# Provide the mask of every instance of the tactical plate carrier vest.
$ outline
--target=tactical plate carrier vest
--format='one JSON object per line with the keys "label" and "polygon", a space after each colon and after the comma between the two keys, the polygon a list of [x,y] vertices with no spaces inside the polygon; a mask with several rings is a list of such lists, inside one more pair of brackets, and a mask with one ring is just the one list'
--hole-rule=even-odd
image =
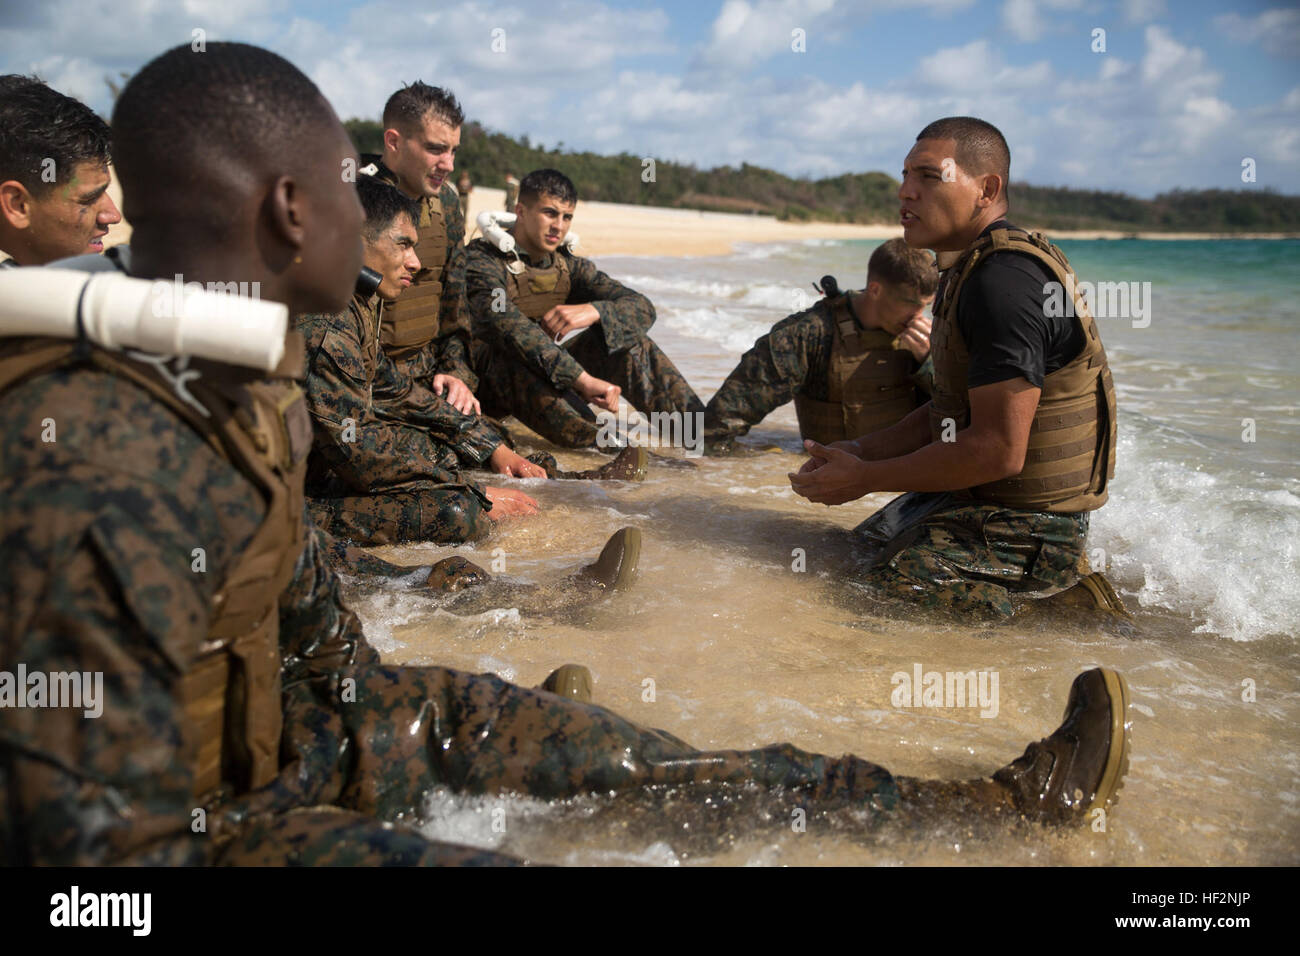
{"label": "tactical plate carrier vest", "polygon": [[416,253],[421,265],[415,275],[411,286],[383,310],[383,321],[380,326],[380,341],[386,352],[396,360],[416,353],[434,339],[438,332],[442,290],[441,276],[447,259],[448,241],[445,220],[440,199],[435,197],[422,199]]}
{"label": "tactical plate carrier vest", "polygon": [[[969,489],[969,495],[1026,511],[1075,512],[1097,510],[1108,498],[1107,484],[1114,473],[1116,444],[1116,399],[1104,348],[1085,300],[1075,291],[1073,311],[1087,342],[1078,356],[1060,370],[1047,374],[1031,427],[1023,470],[1017,475]],[[936,300],[931,344],[935,375],[930,418],[933,441],[940,441],[949,418],[958,430],[970,424],[970,408],[967,389],[969,354],[957,323],[957,307],[961,288],[976,268],[992,255],[1006,250],[1025,254],[1041,262],[1063,290],[1077,290],[1077,281],[1063,253],[1040,233],[1031,234],[1019,229],[996,229],[970,246],[945,274]]]}
{"label": "tactical plate carrier vest", "polygon": [[201,373],[185,383],[189,393],[210,414],[206,416],[182,398],[155,365],[94,346],[46,338],[6,339],[0,361],[0,395],[26,379],[84,362],[136,384],[169,408],[256,486],[266,499],[266,515],[241,554],[235,558],[215,597],[207,636],[177,684],[186,717],[186,748],[193,761],[194,797],[204,804],[226,783],[238,793],[264,786],[278,775],[282,716],[280,694],[279,597],[293,576],[303,532],[303,472],[312,443],[312,428],[303,393],[295,381],[305,374],[302,337],[290,332],[283,361],[272,374],[193,359],[187,368]]}
{"label": "tactical plate carrier vest", "polygon": [[[417,353],[436,337],[439,327],[442,287],[441,277],[447,261],[449,244],[441,199],[439,195],[419,199],[420,221],[416,224],[418,236],[415,252],[421,264],[413,279],[412,285],[403,292],[400,298],[384,309],[379,334],[382,347],[393,359],[403,359]],[[358,171],[365,175],[372,175],[399,190],[396,174],[383,164],[380,155],[366,154],[361,159],[366,164]]]}
{"label": "tactical plate carrier vest", "polygon": [[516,308],[535,322],[540,322],[541,318],[552,308],[566,303],[571,285],[571,274],[567,259],[558,249],[551,257],[551,265],[543,269],[529,265],[520,273],[506,272],[506,290],[510,301]]}
{"label": "tactical plate carrier vest", "polygon": [[913,358],[909,352],[894,348],[894,336],[883,330],[862,330],[855,322],[848,294],[843,294],[828,302],[833,321],[834,339],[830,360],[827,401],[819,401],[801,393],[795,394],[795,408],[802,437],[824,444],[852,439],[895,424],[917,407],[915,386],[911,378]]}

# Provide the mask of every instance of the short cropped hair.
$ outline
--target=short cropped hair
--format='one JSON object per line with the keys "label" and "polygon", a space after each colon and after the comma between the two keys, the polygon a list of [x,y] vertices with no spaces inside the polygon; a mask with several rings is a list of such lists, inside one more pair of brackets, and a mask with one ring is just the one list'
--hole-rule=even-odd
{"label": "short cropped hair", "polygon": [[913,289],[922,299],[936,294],[939,276],[935,258],[929,251],[910,248],[902,238],[887,240],[873,251],[868,264],[868,283],[875,281],[892,288]]}
{"label": "short cropped hair", "polygon": [[383,127],[397,129],[405,135],[410,135],[421,129],[426,116],[430,115],[454,129],[461,127],[464,122],[464,114],[460,103],[450,91],[440,87],[431,86],[420,81],[416,81],[403,87],[391,95],[385,105],[382,117]]}
{"label": "short cropped hair", "polygon": [[[0,77],[0,181],[16,180],[35,196],[44,196],[59,182],[67,182],[73,169],[80,163],[93,162],[106,166],[111,158],[109,129],[107,123],[82,103],[57,91],[35,78],[9,74]],[[42,175],[48,167],[46,160],[54,160],[54,180]]]}
{"label": "short cropped hair", "polygon": [[414,225],[418,226],[420,216],[418,203],[404,195],[396,188],[372,176],[361,175],[357,179],[356,184],[359,198],[365,213],[363,236],[367,241],[374,241],[390,226],[399,215],[406,214]]}
{"label": "short cropped hair", "polygon": [[977,118],[964,116],[939,119],[926,126],[917,136],[917,141],[924,139],[951,139],[955,141],[955,162],[967,173],[973,175],[996,174],[1002,177],[1004,196],[1009,182],[1010,154],[1008,145],[1002,133],[990,123]]}
{"label": "short cropped hair", "polygon": [[520,202],[530,204],[544,195],[551,195],[562,203],[576,204],[578,197],[576,187],[569,177],[555,169],[545,168],[530,172],[520,181],[518,198]]}
{"label": "short cropped hair", "polygon": [[[217,242],[228,238],[232,228],[229,191],[232,183],[306,167],[309,158],[298,154],[338,121],[332,108],[311,80],[287,60],[267,50],[243,43],[209,41],[200,53],[187,44],[175,47],[149,62],[129,80],[116,103],[112,119],[113,152],[127,205],[145,209],[154,216],[175,218],[190,227],[210,230]],[[177,185],[159,185],[160,179],[177,181]]]}

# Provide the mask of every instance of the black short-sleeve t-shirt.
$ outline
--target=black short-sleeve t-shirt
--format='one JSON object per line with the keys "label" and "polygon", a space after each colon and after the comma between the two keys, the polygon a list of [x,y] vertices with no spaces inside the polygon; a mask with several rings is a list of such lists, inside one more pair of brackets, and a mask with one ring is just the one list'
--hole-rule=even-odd
{"label": "black short-sleeve t-shirt", "polygon": [[[1021,253],[1004,251],[990,257],[974,271],[960,291],[956,320],[970,357],[966,387],[973,388],[1022,377],[1041,390],[1045,376],[1065,366],[1081,352],[1087,341],[1075,317],[1067,315],[1049,316],[1044,304],[1049,296],[1043,286],[1055,279],[1039,261]],[[983,235],[1000,228],[1017,228],[1001,219],[987,228]]]}

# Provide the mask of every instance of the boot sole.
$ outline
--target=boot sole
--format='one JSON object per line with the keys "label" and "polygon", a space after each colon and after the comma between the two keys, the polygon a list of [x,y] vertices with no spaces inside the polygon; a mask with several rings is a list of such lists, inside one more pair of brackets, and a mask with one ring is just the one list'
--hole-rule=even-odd
{"label": "boot sole", "polygon": [[1106,577],[1099,572],[1093,572],[1081,578],[1079,582],[1092,596],[1099,609],[1109,611],[1122,617],[1131,620],[1131,615]]}
{"label": "boot sole", "polygon": [[638,446],[632,446],[636,448],[636,463],[635,472],[625,480],[637,482],[644,481],[647,475],[648,470],[649,456],[647,451],[644,447]]}
{"label": "boot sole", "polygon": [[1128,719],[1129,693],[1126,681],[1121,674],[1108,668],[1101,668],[1110,703],[1111,715],[1110,744],[1106,764],[1093,799],[1084,814],[1089,815],[1097,808],[1107,809],[1118,801],[1118,792],[1122,787],[1128,770],[1130,750],[1130,731],[1131,723]]}

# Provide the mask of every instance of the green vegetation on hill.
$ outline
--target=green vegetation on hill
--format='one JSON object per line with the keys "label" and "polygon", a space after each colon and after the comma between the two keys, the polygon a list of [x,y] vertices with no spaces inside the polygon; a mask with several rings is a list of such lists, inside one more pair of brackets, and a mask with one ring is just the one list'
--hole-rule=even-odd
{"label": "green vegetation on hill", "polygon": [[[648,170],[642,158],[626,153],[614,156],[568,151],[559,143],[552,149],[487,130],[473,121],[464,125],[456,169],[468,170],[475,183],[501,188],[507,171],[521,177],[532,169],[550,166],[562,170],[577,183],[582,198],[607,202],[768,214],[784,219],[863,223],[896,223],[898,180],[882,172],[848,174],[816,180],[797,179],[751,164],[708,169],[655,159],[653,182],[642,181]],[[1173,191],[1145,200],[1115,192],[1024,185],[1013,181],[1010,191],[1013,217],[1022,224],[1045,229],[1100,229],[1126,231],[1251,232],[1300,232],[1300,197],[1281,195],[1269,189]],[[382,141],[382,126],[374,121],[354,119],[345,123],[360,152],[379,152]]]}

